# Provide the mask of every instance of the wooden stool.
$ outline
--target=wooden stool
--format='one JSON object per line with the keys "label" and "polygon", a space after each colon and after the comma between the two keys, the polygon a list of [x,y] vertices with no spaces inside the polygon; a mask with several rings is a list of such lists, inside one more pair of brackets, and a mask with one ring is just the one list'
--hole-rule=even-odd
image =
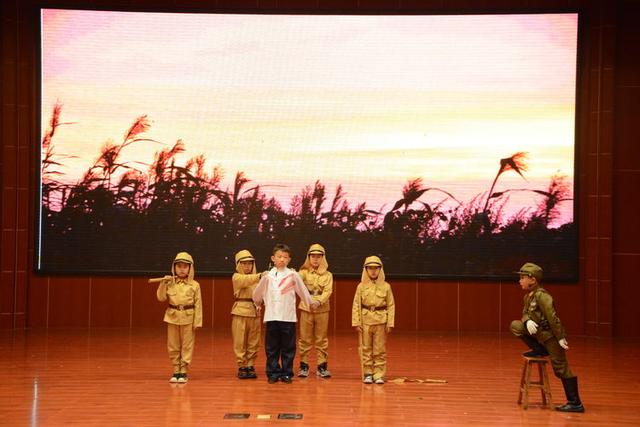
{"label": "wooden stool", "polygon": [[[539,388],[542,396],[542,404],[549,407],[550,410],[552,406],[552,399],[549,379],[547,373],[547,365],[549,361],[546,357],[529,357],[523,356],[524,362],[520,384],[520,388],[518,400],[518,404],[522,403],[525,410],[528,408],[529,390],[530,387]],[[539,380],[537,381],[531,381],[531,372],[534,364],[538,366]]]}

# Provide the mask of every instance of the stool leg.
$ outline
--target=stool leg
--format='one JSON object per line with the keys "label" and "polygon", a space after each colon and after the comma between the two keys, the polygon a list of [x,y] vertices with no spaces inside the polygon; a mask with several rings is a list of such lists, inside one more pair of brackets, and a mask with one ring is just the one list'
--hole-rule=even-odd
{"label": "stool leg", "polygon": [[517,403],[520,405],[522,402],[523,393],[525,382],[525,378],[527,363],[525,359],[524,364],[522,370],[521,378],[519,386],[519,394]]}
{"label": "stool leg", "polygon": [[531,365],[528,363],[526,363],[525,383],[524,390],[523,409],[528,409],[529,389],[530,385]]}
{"label": "stool leg", "polygon": [[538,371],[540,387],[541,396],[542,400],[542,404],[543,406],[547,406],[546,389],[547,384],[546,379],[546,366],[543,366],[543,363],[537,363],[538,367]]}
{"label": "stool leg", "polygon": [[546,399],[549,409],[553,408],[552,407],[552,397],[551,392],[550,383],[546,367],[546,363],[543,370],[542,369],[543,375],[543,380],[542,378],[544,394],[546,395]]}

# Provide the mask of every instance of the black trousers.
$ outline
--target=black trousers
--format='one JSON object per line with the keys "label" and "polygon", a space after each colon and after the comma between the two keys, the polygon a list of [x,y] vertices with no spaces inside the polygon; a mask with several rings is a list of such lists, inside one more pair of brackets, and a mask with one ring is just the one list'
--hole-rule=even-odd
{"label": "black trousers", "polygon": [[296,351],[296,322],[272,321],[266,323],[265,341],[266,363],[266,373],[269,378],[279,378],[283,376],[293,377],[293,363]]}
{"label": "black trousers", "polygon": [[[547,350],[555,376],[559,378],[570,378],[574,376],[569,366],[565,350],[560,346],[558,340],[554,337],[552,337],[541,343]],[[519,320],[513,320],[510,327],[512,333],[516,336],[520,337],[523,336],[527,336],[531,337],[537,341],[537,337],[530,335],[523,322]]]}

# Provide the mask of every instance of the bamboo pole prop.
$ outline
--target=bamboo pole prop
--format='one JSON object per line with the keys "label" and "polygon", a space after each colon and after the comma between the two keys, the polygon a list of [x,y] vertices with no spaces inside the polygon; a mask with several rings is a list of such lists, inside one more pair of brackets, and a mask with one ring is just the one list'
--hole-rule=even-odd
{"label": "bamboo pole prop", "polygon": [[165,280],[170,280],[168,279],[173,277],[171,276],[163,276],[165,277],[152,278],[148,279],[148,283],[151,284],[161,283],[161,282]]}

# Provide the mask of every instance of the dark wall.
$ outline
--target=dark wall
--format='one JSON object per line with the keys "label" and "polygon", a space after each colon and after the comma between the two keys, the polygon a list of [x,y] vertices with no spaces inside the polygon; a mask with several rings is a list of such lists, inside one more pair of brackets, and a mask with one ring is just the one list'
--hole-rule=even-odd
{"label": "dark wall", "polygon": [[[503,0],[459,1],[321,1],[171,1],[167,0],[109,1],[69,1],[43,4],[50,6],[143,8],[149,10],[230,10],[255,11],[278,10],[374,12],[379,11],[457,13],[461,12],[540,11],[577,10],[584,13],[585,24],[579,61],[577,179],[579,204],[577,217],[580,223],[580,274],[578,283],[546,285],[556,299],[556,306],[570,334],[601,336],[640,336],[633,314],[640,291],[633,281],[636,265],[640,265],[640,228],[637,217],[639,201],[636,195],[640,186],[639,147],[634,131],[640,115],[640,32],[640,10],[634,1]],[[4,0],[1,7],[2,55],[1,82],[1,225],[0,328],[49,327],[117,327],[158,326],[161,322],[163,306],[155,300],[155,289],[142,278],[112,277],[58,277],[38,276],[33,273],[35,192],[39,135],[37,95],[37,1]],[[397,328],[406,330],[499,332],[507,330],[510,319],[520,316],[522,294],[515,282],[427,281],[398,280],[392,282],[398,305]],[[230,278],[200,278],[205,306],[205,327],[229,327],[232,296]],[[351,303],[356,284],[355,280],[337,279],[333,301],[332,328],[350,328]]]}
{"label": "dark wall", "polygon": [[640,283],[638,276],[640,269],[640,215],[638,207],[640,203],[640,37],[640,1],[626,1],[618,8],[616,26],[610,30],[615,33],[615,55],[611,60],[615,71],[614,82],[613,108],[615,113],[613,126],[614,140],[613,150],[612,203],[612,216],[613,232],[612,236],[613,316],[614,334],[621,336],[640,336],[636,302],[640,296]]}

